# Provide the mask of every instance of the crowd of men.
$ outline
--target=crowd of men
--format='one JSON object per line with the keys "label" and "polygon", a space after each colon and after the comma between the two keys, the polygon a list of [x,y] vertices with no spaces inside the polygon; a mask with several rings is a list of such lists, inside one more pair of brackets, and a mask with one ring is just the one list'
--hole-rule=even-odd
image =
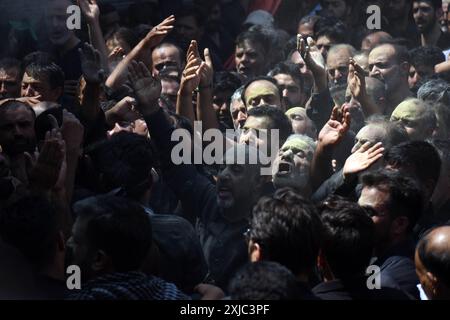
{"label": "crowd of men", "polygon": [[[450,23],[447,3],[440,0],[347,0],[269,1],[249,0],[139,1],[120,11],[105,0],[47,0],[39,29],[7,29],[0,46],[0,298],[100,300],[150,299],[155,300],[213,299],[366,300],[450,299]],[[207,150],[213,141],[200,138],[209,128],[222,131],[223,154],[214,155],[223,162],[174,161],[180,132],[187,133],[193,150]],[[67,6],[79,4],[82,14],[82,31],[67,28]],[[374,4],[380,7],[381,30],[368,30],[366,8]],[[79,285],[69,266],[79,268]],[[272,153],[267,147],[277,142],[280,147]],[[269,164],[259,161],[265,155],[274,159]]]}

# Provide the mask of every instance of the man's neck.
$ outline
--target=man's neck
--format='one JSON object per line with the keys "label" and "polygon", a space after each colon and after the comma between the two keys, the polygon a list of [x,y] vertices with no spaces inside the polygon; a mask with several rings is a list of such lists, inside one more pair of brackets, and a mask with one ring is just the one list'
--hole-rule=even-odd
{"label": "man's neck", "polygon": [[435,23],[432,29],[427,33],[422,33],[421,36],[421,45],[424,46],[436,46],[438,42],[442,32],[438,23]]}
{"label": "man's neck", "polygon": [[246,221],[248,218],[250,214],[252,206],[251,206],[247,204],[235,204],[234,206],[229,208],[225,208],[223,211],[223,215],[229,222],[234,223],[241,221]]}
{"label": "man's neck", "polygon": [[388,253],[391,249],[404,242],[408,239],[406,235],[401,235],[392,240],[391,238],[391,240],[387,242],[383,242],[383,243],[376,246],[375,251],[375,255],[379,258]]}

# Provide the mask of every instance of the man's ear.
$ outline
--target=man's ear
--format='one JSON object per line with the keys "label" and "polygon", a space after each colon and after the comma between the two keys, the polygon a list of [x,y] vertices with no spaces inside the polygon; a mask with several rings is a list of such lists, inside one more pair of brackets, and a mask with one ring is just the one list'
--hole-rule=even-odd
{"label": "man's ear", "polygon": [[435,296],[437,295],[437,289],[439,284],[438,281],[437,277],[432,273],[428,271],[427,271],[425,275],[431,287],[431,289],[434,297]]}
{"label": "man's ear", "polygon": [[262,260],[262,253],[260,245],[252,240],[250,240],[248,246],[249,258],[251,262],[257,262]]}

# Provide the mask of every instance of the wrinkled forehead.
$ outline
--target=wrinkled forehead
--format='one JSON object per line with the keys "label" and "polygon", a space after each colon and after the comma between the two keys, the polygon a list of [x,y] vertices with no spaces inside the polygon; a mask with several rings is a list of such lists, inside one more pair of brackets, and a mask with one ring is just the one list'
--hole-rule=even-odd
{"label": "wrinkled forehead", "polygon": [[254,98],[259,96],[272,95],[277,95],[279,94],[278,89],[274,84],[269,81],[265,80],[259,80],[254,82],[249,85],[245,92],[245,96],[247,100],[251,98]]}
{"label": "wrinkled forehead", "polygon": [[403,102],[399,105],[397,107],[393,112],[391,116],[391,120],[398,119],[407,119],[411,120],[418,119],[421,117],[425,110],[424,106],[418,102],[414,101],[407,101]]}
{"label": "wrinkled forehead", "polygon": [[307,117],[306,110],[306,109],[299,107],[295,107],[290,109],[289,110],[285,112],[286,116],[291,117],[293,115],[298,115],[302,116],[306,118]]}

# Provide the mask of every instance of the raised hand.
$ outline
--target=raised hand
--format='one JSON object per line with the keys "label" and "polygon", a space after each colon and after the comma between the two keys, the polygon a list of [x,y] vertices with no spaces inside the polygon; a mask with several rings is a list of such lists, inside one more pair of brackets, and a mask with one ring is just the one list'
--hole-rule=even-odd
{"label": "raised hand", "polygon": [[143,116],[149,115],[157,111],[159,107],[157,102],[161,94],[161,81],[153,77],[148,69],[143,62],[132,61],[129,67],[129,74],[128,76],[134,92],[138,103],[137,105],[138,109]]}
{"label": "raised hand", "polygon": [[78,0],[78,4],[81,9],[82,12],[88,23],[95,22],[93,21],[98,21],[100,13],[100,11],[96,0]]}
{"label": "raised hand", "polygon": [[305,62],[307,66],[315,76],[325,74],[326,76],[325,67],[325,62],[322,55],[316,45],[314,40],[310,37],[307,38],[307,44],[303,38],[299,38],[298,43],[298,47],[297,49]]}
{"label": "raised hand", "polygon": [[76,117],[71,113],[66,110],[63,110],[63,119],[61,128],[61,132],[64,140],[66,144],[66,148],[68,152],[79,152],[81,148],[83,142],[84,132],[84,127]]}
{"label": "raised hand", "polygon": [[151,48],[156,46],[167,36],[169,32],[173,30],[175,22],[175,16],[171,15],[162,22],[152,29],[146,36],[144,40],[145,40],[145,44]]}
{"label": "raised hand", "polygon": [[[194,90],[199,86],[201,79],[202,70],[206,67],[206,63],[202,61],[199,55],[196,41],[191,41],[187,54],[187,63],[183,71],[181,80],[180,85],[180,93],[183,95],[191,95]],[[204,75],[204,81],[207,80],[207,75]]]}
{"label": "raised hand", "polygon": [[339,107],[335,106],[332,111],[331,116],[329,120],[325,125],[320,132],[318,137],[319,143],[325,146],[332,146],[338,144],[342,139],[350,127],[351,119],[350,113],[347,106],[340,112]]}
{"label": "raised hand", "polygon": [[344,165],[343,170],[343,174],[345,179],[353,175],[355,175],[365,170],[375,163],[379,159],[383,157],[384,149],[381,142],[377,143],[371,147],[371,142],[367,142],[361,146],[361,147],[348,157]]}
{"label": "raised hand", "polygon": [[88,83],[93,83],[98,84],[102,82],[104,77],[104,71],[101,67],[100,53],[94,47],[87,43],[85,43],[82,49],[80,47],[79,51],[81,60],[81,65],[84,79]]}
{"label": "raised hand", "polygon": [[363,100],[366,96],[365,83],[365,73],[363,69],[351,58],[350,60],[349,67],[348,82],[348,86],[353,97],[359,101]]}

